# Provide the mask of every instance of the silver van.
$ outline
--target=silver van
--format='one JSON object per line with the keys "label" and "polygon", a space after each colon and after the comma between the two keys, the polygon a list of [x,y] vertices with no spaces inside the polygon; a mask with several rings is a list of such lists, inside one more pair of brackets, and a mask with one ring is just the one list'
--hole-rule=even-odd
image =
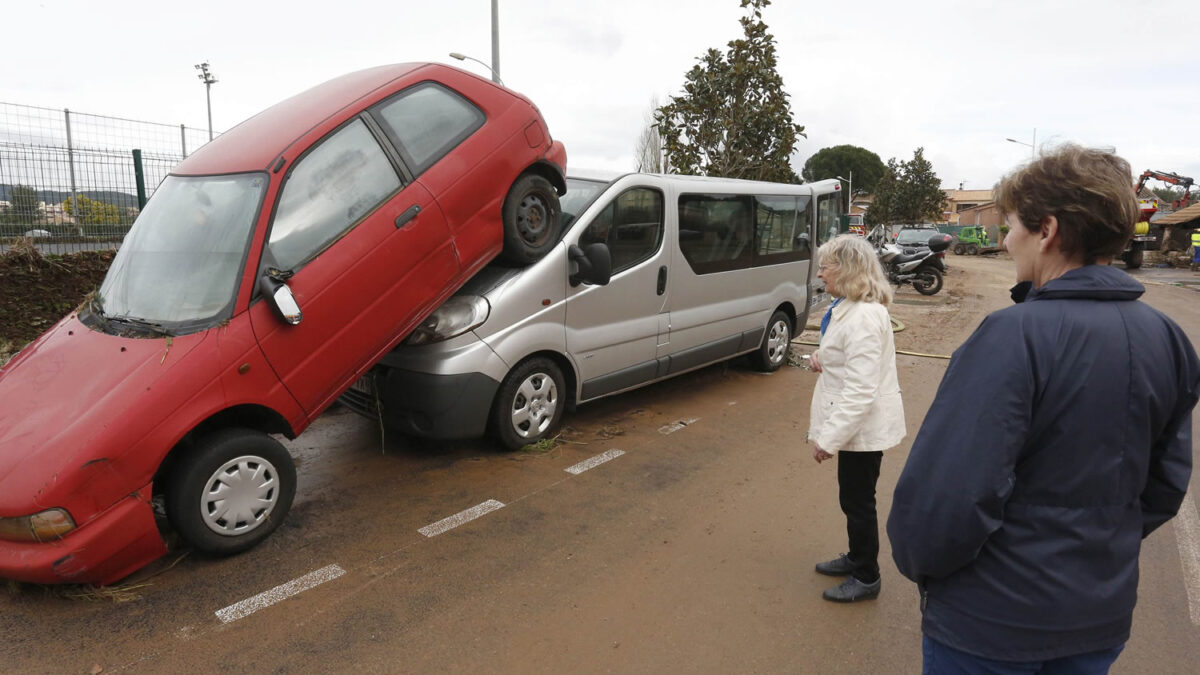
{"label": "silver van", "polygon": [[675,175],[629,174],[610,180],[568,175],[566,195],[561,198],[564,225],[560,243],[541,260],[526,268],[486,267],[341,398],[351,408],[406,434],[443,439],[478,437],[490,433],[513,450],[553,435],[568,408],[744,354],[757,369],[773,372],[786,362],[790,339],[815,302],[811,259],[819,243],[817,232],[835,232],[840,209],[840,182],[833,180],[797,185]]}

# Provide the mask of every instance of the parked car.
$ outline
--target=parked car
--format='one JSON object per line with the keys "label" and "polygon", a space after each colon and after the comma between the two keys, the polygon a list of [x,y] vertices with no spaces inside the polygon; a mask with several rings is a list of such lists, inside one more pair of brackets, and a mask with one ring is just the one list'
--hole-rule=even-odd
{"label": "parked car", "polygon": [[907,247],[928,246],[929,237],[940,233],[935,227],[907,226],[897,232],[894,242],[903,247]]}
{"label": "parked car", "polygon": [[21,352],[0,371],[0,577],[40,583],[113,583],[166,552],[155,518],[156,505],[193,549],[218,556],[246,550],[268,536],[286,516],[297,488],[293,459],[272,434],[296,437],[345,390],[497,254],[512,263],[529,264],[557,246],[565,151],[551,136],[537,108],[527,98],[465,71],[437,64],[399,64],[350,73],[292,97],[243,122],[188,157],[163,181],[132,227],[97,294]]}
{"label": "parked car", "polygon": [[837,215],[837,180],[795,185],[700,177],[632,174],[610,181],[570,177],[563,210],[578,215],[553,251],[536,264],[517,270],[493,266],[484,270],[342,397],[351,408],[410,435],[443,439],[491,436],[510,450],[554,436],[567,409],[741,355],[750,355],[754,367],[770,373],[785,364],[794,328],[804,324],[813,295],[811,263],[820,213]]}
{"label": "parked car", "polygon": [[35,238],[42,238],[51,237],[52,233],[44,229],[33,229],[26,231],[23,235],[24,237]]}

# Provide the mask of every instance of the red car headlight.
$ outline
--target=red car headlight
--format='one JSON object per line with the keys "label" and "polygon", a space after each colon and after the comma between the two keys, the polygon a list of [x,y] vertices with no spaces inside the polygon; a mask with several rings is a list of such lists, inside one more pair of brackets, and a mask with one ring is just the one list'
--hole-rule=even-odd
{"label": "red car headlight", "polygon": [[4,540],[20,542],[41,542],[59,539],[77,527],[68,512],[61,508],[54,508],[30,516],[14,517],[0,517],[0,540]]}

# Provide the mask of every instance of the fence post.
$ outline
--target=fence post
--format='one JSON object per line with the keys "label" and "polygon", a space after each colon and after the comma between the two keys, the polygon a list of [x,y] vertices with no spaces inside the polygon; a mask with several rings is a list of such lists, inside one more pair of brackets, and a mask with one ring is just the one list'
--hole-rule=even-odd
{"label": "fence post", "polygon": [[185,160],[188,155],[187,151],[185,127],[184,124],[180,124],[181,144],[182,156]]}
{"label": "fence post", "polygon": [[[70,178],[70,192],[72,199],[73,210],[77,215],[79,212],[79,197],[77,192],[76,179],[76,171],[75,166],[69,109],[64,109],[64,117],[67,143]],[[77,230],[80,237],[84,235],[81,224],[77,223]]]}
{"label": "fence post", "polygon": [[141,149],[133,149],[132,154],[134,166],[137,194],[138,205],[139,211],[143,209],[147,201],[146,196],[144,173],[143,167]]}

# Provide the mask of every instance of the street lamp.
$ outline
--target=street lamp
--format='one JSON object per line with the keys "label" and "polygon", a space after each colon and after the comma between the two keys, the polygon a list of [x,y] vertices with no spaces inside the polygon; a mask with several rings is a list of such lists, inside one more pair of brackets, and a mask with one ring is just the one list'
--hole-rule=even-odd
{"label": "street lamp", "polygon": [[1033,143],[1027,143],[1011,138],[1006,138],[1007,141],[1015,143],[1026,146],[1031,148],[1031,158],[1036,158],[1036,127],[1033,131]]}
{"label": "street lamp", "polygon": [[206,95],[208,118],[208,131],[209,141],[213,140],[211,106],[211,85],[219,81],[215,77],[209,70],[209,63],[206,61],[195,65],[194,68],[201,71],[198,77],[206,86]]}
{"label": "street lamp", "polygon": [[489,69],[492,73],[492,80],[497,83],[503,86],[503,84],[497,71],[487,64],[475,58],[456,52],[451,52],[449,56],[460,61],[465,60],[470,60],[480,64]]}
{"label": "street lamp", "polygon": [[848,171],[850,176],[849,180],[840,176],[836,176],[837,179],[844,181],[848,183],[847,192],[848,190],[847,208],[846,212],[849,216],[852,206],[853,195],[852,186],[852,179],[853,175],[852,170]]}

